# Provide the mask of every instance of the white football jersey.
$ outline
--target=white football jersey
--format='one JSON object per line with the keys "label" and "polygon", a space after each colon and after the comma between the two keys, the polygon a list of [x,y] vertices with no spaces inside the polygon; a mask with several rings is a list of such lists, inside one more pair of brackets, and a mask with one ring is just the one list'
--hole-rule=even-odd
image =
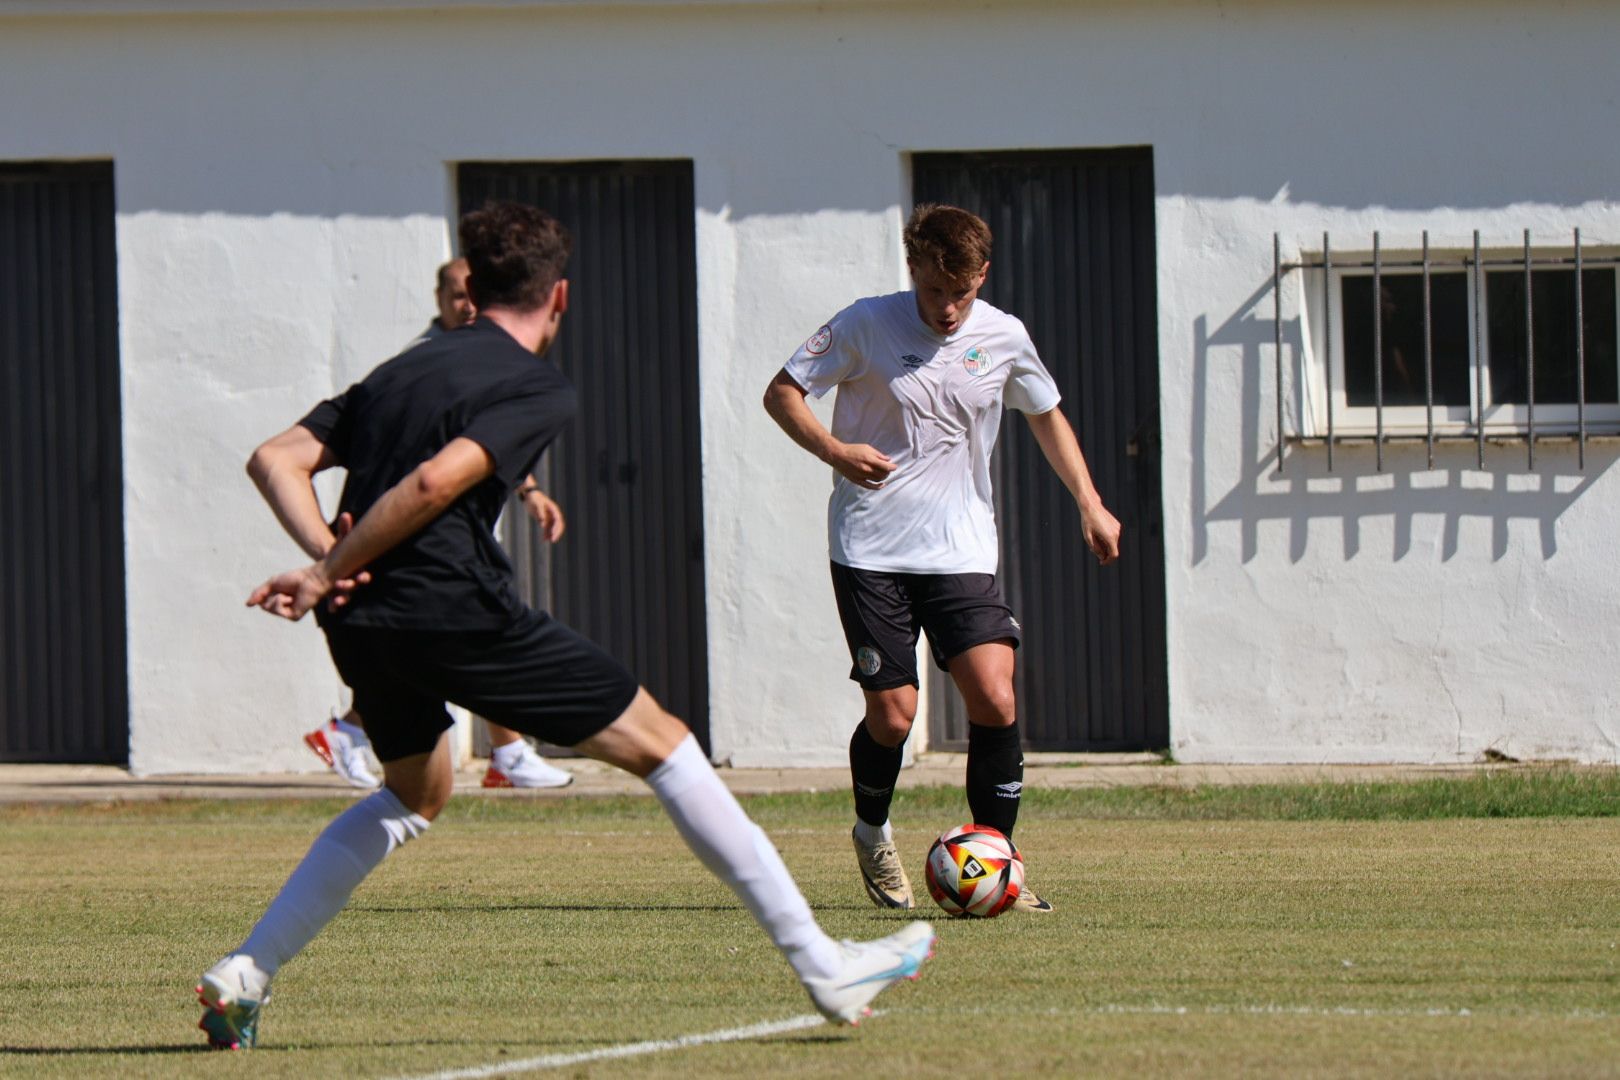
{"label": "white football jersey", "polygon": [[789,376],[817,399],[837,387],[831,433],[843,443],[867,443],[888,455],[896,467],[880,490],[866,489],[837,474],[828,512],[830,558],[853,568],[902,573],[995,573],[1000,555],[993,506],[990,464],[1004,405],[1026,413],[1044,413],[1059,405],[1060,395],[1020,320],[978,298],[959,330],[947,338],[932,330],[919,316],[913,291],[858,300],[818,330],[784,366]]}

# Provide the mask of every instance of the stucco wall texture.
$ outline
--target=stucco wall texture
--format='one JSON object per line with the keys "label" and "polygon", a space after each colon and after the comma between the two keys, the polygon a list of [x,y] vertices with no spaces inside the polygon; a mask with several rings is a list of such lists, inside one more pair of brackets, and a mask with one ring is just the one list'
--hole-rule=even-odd
{"label": "stucco wall texture", "polygon": [[1380,475],[1369,450],[1341,447],[1330,475],[1320,448],[1297,448],[1275,476],[1270,297],[1272,232],[1292,258],[1331,231],[1336,247],[1413,246],[1424,228],[1437,248],[1517,245],[1523,228],[1561,244],[1575,226],[1594,248],[1620,244],[1620,142],[1605,138],[1618,92],[1610,56],[1620,17],[1613,5],[1232,3],[452,5],[421,11],[358,3],[305,13],[253,4],[139,5],[147,15],[42,15],[40,5],[0,6],[0,159],[112,158],[116,166],[133,770],[139,773],[281,771],[315,766],[297,737],[345,699],[313,625],[286,626],[241,607],[250,586],[297,557],[241,471],[251,447],[392,353],[428,320],[433,269],[448,253],[455,161],[691,158],[695,168],[712,733],[716,759],[750,765],[837,764],[859,710],[826,579],[821,466],[782,436],[758,405],[764,385],[805,335],[854,297],[904,286],[900,239],[910,151],[1152,145],[1156,185],[1171,750],[1185,762],[1467,762],[1492,749],[1514,756],[1616,761],[1617,484],[1613,446],[1594,445],[1581,472],[1570,448],[1544,447],[1532,472],[1520,446],[1492,447],[1481,471],[1470,447],[1442,447],[1431,470],[1420,449],[1390,448]]}

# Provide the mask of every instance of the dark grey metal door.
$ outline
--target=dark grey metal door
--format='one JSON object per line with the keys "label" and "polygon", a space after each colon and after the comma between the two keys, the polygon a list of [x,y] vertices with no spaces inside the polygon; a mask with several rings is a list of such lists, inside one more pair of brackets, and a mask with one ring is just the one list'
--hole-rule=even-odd
{"label": "dark grey metal door", "polygon": [[124,763],[128,755],[128,720],[113,172],[111,163],[0,163],[0,761]]}
{"label": "dark grey metal door", "polygon": [[[996,470],[1004,588],[1025,633],[1017,679],[1020,719],[1028,748],[1040,750],[1141,750],[1167,747],[1168,737],[1157,343],[1154,193],[1151,147],[1106,150],[919,154],[913,158],[914,198],[957,205],[983,216],[995,234],[991,270],[981,297],[1021,318],[1064,395],[1062,407],[1073,424],[1104,500],[1124,525],[1119,564],[1100,569],[1084,547],[1072,499],[1050,470],[1025,423],[1010,420],[1003,428]],[[957,694],[936,676],[931,735],[935,746],[965,747],[966,723]]]}
{"label": "dark grey metal door", "polygon": [[626,161],[571,163],[464,163],[458,169],[458,198],[463,213],[494,197],[540,205],[570,228],[575,244],[569,270],[570,306],[552,355],[580,392],[580,418],[547,454],[541,481],[565,511],[569,532],[554,548],[536,540],[525,517],[510,512],[507,538],[533,603],[546,608],[618,657],[666,707],[686,721],[708,749],[708,695],[696,318],[695,209],[690,161]]}

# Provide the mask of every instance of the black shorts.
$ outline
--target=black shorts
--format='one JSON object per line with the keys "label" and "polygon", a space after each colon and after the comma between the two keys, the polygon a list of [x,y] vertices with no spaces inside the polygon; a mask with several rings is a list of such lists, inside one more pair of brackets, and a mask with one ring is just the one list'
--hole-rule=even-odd
{"label": "black shorts", "polygon": [[384,762],[431,751],[452,722],[444,703],[452,702],[498,724],[561,746],[573,745],[605,729],[626,710],[639,688],[635,679],[606,652],[545,612],[529,611],[501,630],[438,632],[335,625],[325,627],[329,650],[341,676],[354,692],[354,703],[379,759]]}
{"label": "black shorts", "polygon": [[910,574],[856,569],[832,562],[831,569],[836,601],[852,660],[850,678],[872,692],[918,683],[916,648],[919,631],[926,631],[935,664],[944,671],[948,662],[974,646],[1005,639],[1016,649],[1021,640],[1021,629],[1003,599],[994,574]]}

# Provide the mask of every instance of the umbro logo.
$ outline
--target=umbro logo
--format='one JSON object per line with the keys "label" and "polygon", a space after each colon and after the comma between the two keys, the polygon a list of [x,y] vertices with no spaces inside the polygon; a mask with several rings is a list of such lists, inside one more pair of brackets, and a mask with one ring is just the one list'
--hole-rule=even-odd
{"label": "umbro logo", "polygon": [[1022,783],[1017,781],[994,785],[999,796],[1005,798],[1019,798],[1021,795]]}
{"label": "umbro logo", "polygon": [[905,354],[900,359],[904,366],[909,370],[915,370],[927,362],[924,358],[913,354]]}

